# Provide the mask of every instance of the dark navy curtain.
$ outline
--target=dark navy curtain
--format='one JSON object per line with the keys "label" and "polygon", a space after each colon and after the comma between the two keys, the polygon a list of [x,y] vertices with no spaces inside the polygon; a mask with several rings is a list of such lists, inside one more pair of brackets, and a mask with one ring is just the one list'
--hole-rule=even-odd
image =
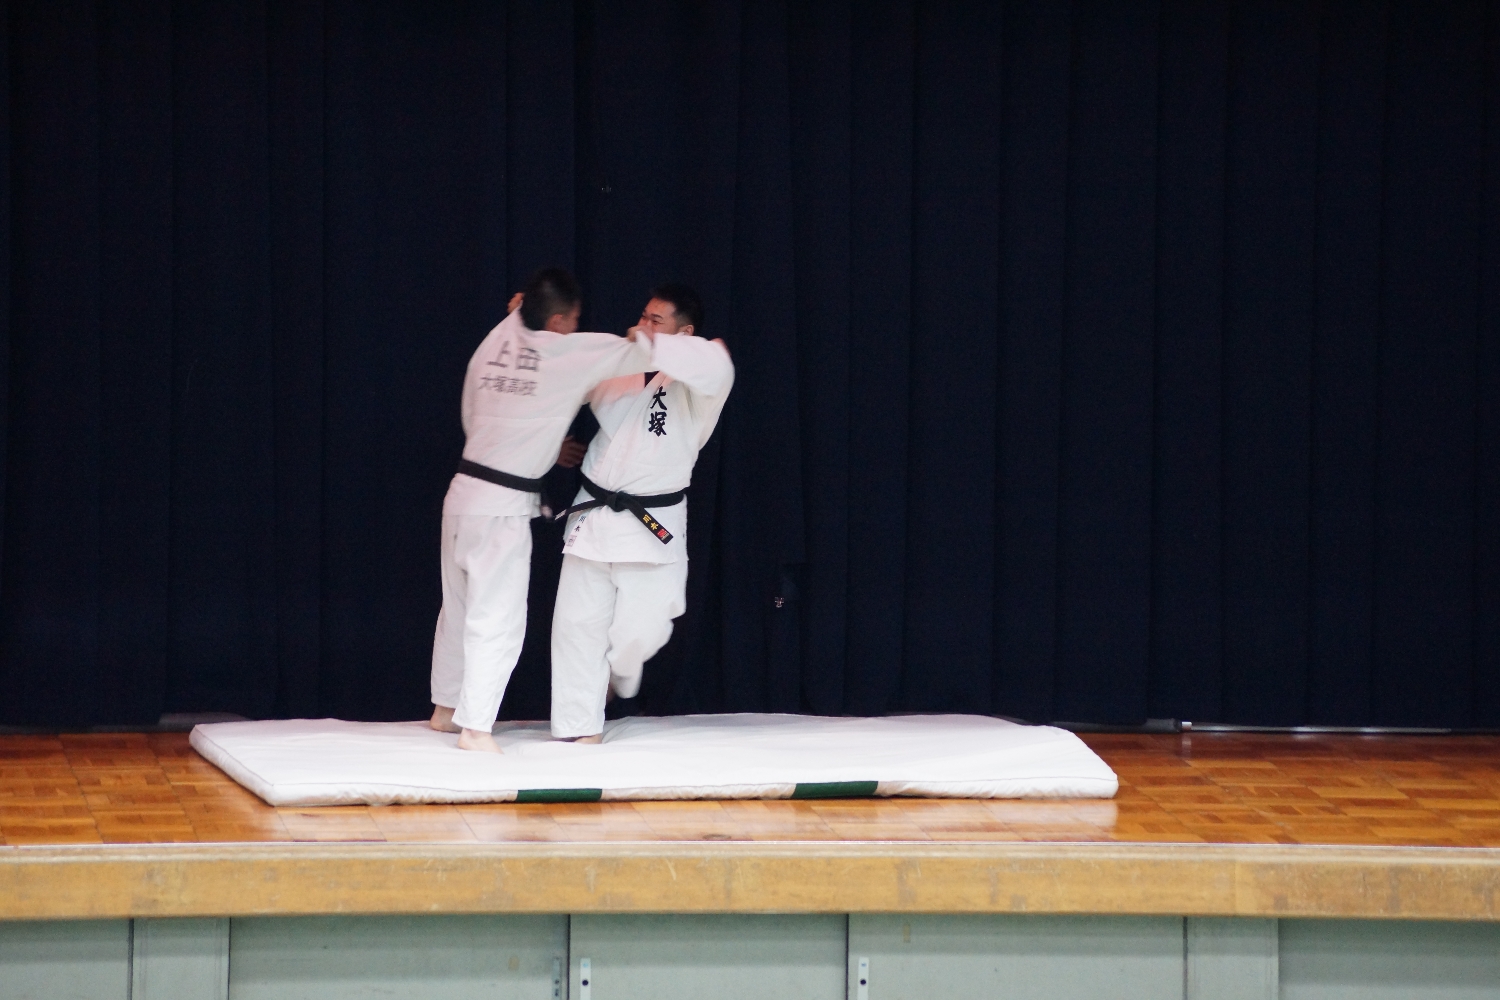
{"label": "dark navy curtain", "polygon": [[[1034,719],[1136,723],[1150,716],[1274,724],[1500,725],[1500,4],[1435,0],[956,2],[394,2],[390,0],[15,0],[3,5],[0,311],[0,722],[44,725],[148,723],[165,710],[386,719],[425,714],[442,496],[462,443],[456,404],[465,361],[529,270],[558,263],[581,274],[587,326],[623,330],[659,280],[693,282],[737,361],[739,383],[692,484],[690,611],[648,671],[641,711],[987,712]],[[558,530],[537,521],[530,635],[504,714],[544,717]]]}

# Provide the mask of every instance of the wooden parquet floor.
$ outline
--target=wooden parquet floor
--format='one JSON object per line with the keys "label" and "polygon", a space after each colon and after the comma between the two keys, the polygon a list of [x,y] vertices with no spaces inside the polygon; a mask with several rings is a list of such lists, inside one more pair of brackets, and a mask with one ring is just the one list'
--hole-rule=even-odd
{"label": "wooden parquet floor", "polygon": [[0,736],[0,843],[11,846],[114,843],[231,842],[656,842],[684,840],[966,842],[1174,842],[1500,847],[1500,738],[1243,735],[1097,735],[1084,738],[1121,776],[1120,793],[1114,800],[1016,801],[897,799],[798,801],[733,801],[305,808],[276,809],[263,804],[189,749],[186,734]]}

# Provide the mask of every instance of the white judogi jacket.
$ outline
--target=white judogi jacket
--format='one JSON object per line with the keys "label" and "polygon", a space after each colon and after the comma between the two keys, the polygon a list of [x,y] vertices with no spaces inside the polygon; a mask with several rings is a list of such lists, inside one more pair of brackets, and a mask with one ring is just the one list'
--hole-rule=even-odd
{"label": "white judogi jacket", "polygon": [[[647,383],[637,374],[603,382],[587,397],[601,428],[590,444],[581,467],[583,474],[603,489],[643,496],[673,493],[688,486],[699,451],[712,434],[733,384],[734,367],[724,346],[695,336],[658,334],[653,337],[653,364],[658,373]],[[563,552],[596,561],[667,564],[686,559],[687,499],[675,505],[648,509],[674,537],[665,545],[631,512],[597,508],[571,515]],[[575,504],[593,499],[586,490],[580,490]]]}
{"label": "white judogi jacket", "polygon": [[[582,332],[565,335],[525,328],[517,309],[490,332],[470,360],[462,390],[461,413],[466,439],[463,458],[522,478],[541,478],[554,464],[566,432],[589,391],[605,380],[651,369],[652,350],[645,338],[635,342],[611,334]],[[537,516],[540,502],[537,494],[518,491],[459,473],[452,480],[443,505],[444,515]]]}

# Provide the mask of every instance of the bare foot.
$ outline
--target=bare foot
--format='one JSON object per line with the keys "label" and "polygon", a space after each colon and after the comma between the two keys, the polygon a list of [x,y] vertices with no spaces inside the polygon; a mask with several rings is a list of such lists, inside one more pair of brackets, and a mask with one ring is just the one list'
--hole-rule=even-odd
{"label": "bare foot", "polygon": [[455,708],[435,705],[433,714],[429,722],[430,727],[437,731],[449,733],[461,733],[461,728],[452,722]]}
{"label": "bare foot", "polygon": [[588,736],[574,738],[569,741],[579,744],[600,744],[602,741],[602,733]]}
{"label": "bare foot", "polygon": [[498,754],[502,754],[503,750],[496,744],[491,733],[467,729],[463,729],[456,744],[460,749]]}

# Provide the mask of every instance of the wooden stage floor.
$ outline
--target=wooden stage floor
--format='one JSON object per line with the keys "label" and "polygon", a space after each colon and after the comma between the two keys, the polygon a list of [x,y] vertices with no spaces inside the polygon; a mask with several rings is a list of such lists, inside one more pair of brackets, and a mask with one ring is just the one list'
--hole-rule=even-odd
{"label": "wooden stage floor", "polygon": [[1241,735],[1090,735],[1083,738],[1121,777],[1116,799],[1047,801],[896,799],[786,801],[780,800],[297,808],[270,808],[189,749],[186,733],[0,737],[0,845],[333,841],[418,842],[542,842],[728,840],[767,841],[944,841],[1121,842],[1500,847],[1500,738]]}
{"label": "wooden stage floor", "polygon": [[[878,909],[1325,914],[1500,919],[1500,802],[1500,738],[1483,736],[1091,735],[1084,738],[1121,777],[1116,799],[1049,801],[899,799],[288,808],[267,807],[189,749],[186,734],[0,736],[0,839],[0,893],[0,917],[217,912],[394,912],[418,907],[419,900],[352,893],[350,865],[376,865],[390,893],[417,893],[437,864],[451,882],[481,871],[491,881],[443,905],[456,909]],[[242,887],[245,879],[276,880],[316,858],[325,889],[291,897]],[[715,868],[696,903],[686,883],[643,891],[640,879],[679,878],[684,861]],[[142,887],[168,879],[186,880],[174,899],[144,899]],[[552,895],[519,891],[550,863]],[[135,868],[45,869],[48,864],[134,864]],[[826,882],[822,896],[771,880]],[[192,882],[211,870],[236,888]],[[123,878],[113,897],[89,880]],[[862,896],[850,879],[886,880]],[[912,864],[940,893],[914,887]],[[1323,889],[1306,888],[1313,876],[1335,880]],[[613,888],[599,881],[601,870],[619,876]]]}

